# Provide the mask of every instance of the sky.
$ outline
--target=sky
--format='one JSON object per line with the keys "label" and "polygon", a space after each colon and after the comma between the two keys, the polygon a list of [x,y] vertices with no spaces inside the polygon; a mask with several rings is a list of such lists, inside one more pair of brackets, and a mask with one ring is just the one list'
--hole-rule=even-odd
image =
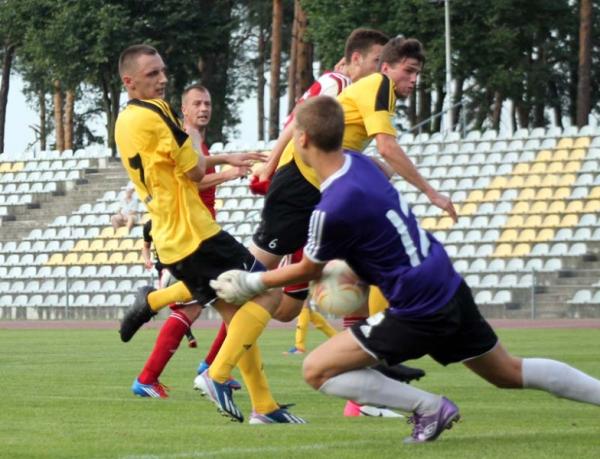
{"label": "sky", "polygon": [[[39,115],[27,102],[23,92],[23,82],[19,75],[13,72],[10,83],[5,132],[5,152],[21,153],[26,150],[27,146],[33,142],[35,138],[34,132],[29,126],[39,124]],[[256,99],[251,97],[243,101],[240,106],[241,122],[237,127],[240,134],[235,143],[253,145],[258,141],[258,133]],[[105,136],[104,118],[102,117],[92,123],[93,130],[98,134]],[[287,111],[287,96],[283,95],[280,101],[280,119],[283,123]],[[265,98],[268,102],[269,93],[267,86]],[[34,148],[39,151],[39,142]],[[123,102],[126,97],[122,97]]]}

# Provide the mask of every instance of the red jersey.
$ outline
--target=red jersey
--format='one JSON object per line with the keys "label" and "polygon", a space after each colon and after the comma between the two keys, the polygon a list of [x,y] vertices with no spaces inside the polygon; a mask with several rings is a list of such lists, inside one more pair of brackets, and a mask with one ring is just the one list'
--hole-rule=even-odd
{"label": "red jersey", "polygon": [[[215,220],[216,218],[215,204],[216,196],[216,186],[212,186],[199,192],[199,194],[201,199],[212,215]],[[201,148],[203,155],[209,157],[210,155],[208,147],[205,142],[202,142]],[[213,167],[207,167],[205,173],[206,175],[215,173],[216,169]]]}

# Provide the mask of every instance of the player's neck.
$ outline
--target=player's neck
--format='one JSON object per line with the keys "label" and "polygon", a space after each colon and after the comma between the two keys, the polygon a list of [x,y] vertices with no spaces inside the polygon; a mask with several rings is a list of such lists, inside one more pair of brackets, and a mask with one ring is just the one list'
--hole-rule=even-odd
{"label": "player's neck", "polygon": [[339,152],[329,153],[317,152],[314,157],[315,158],[313,167],[316,173],[318,178],[321,183],[334,174],[343,167],[345,161],[345,157],[341,150]]}

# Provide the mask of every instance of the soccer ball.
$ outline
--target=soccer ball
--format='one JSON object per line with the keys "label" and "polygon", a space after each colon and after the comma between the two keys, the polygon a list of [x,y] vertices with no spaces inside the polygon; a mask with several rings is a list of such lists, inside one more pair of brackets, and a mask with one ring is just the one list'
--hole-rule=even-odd
{"label": "soccer ball", "polygon": [[352,313],[365,304],[368,298],[368,285],[362,282],[346,263],[341,260],[332,260],[326,264],[320,279],[311,283],[311,288],[312,300],[321,311],[338,316],[344,316]]}

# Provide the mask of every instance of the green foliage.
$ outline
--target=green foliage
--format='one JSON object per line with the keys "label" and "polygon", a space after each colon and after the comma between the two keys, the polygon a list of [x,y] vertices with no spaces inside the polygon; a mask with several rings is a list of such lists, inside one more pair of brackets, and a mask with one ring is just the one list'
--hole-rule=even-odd
{"label": "green foliage", "polygon": [[[418,446],[402,445],[402,438],[410,433],[410,426],[402,420],[374,418],[345,418],[341,415],[344,401],[313,391],[301,378],[302,356],[282,356],[293,340],[293,329],[267,330],[260,343],[271,388],[280,403],[296,402],[293,412],[307,418],[308,424],[300,426],[281,425],[261,426],[233,423],[218,415],[214,406],[190,389],[196,366],[216,332],[195,327],[200,348],[192,350],[182,345],[169,364],[162,379],[172,389],[168,400],[141,399],[133,396],[128,388],[151,350],[157,331],[143,328],[129,344],[119,342],[115,330],[0,330],[0,363],[3,379],[3,396],[0,400],[2,457],[13,458],[203,457],[252,458],[402,458],[416,455],[420,458],[559,458],[573,456],[584,459],[596,457],[600,443],[599,408],[558,399],[537,391],[501,391],[484,382],[459,364],[443,368],[427,358],[412,363],[423,367],[429,374],[416,385],[423,389],[447,395],[461,407],[463,420],[434,443]],[[542,356],[563,360],[595,376],[600,376],[598,357],[599,330],[500,330],[501,339],[512,352],[526,356]],[[250,407],[246,388],[235,394],[241,409],[248,415]],[[310,330],[308,345],[312,349],[325,338],[317,330]]]}

